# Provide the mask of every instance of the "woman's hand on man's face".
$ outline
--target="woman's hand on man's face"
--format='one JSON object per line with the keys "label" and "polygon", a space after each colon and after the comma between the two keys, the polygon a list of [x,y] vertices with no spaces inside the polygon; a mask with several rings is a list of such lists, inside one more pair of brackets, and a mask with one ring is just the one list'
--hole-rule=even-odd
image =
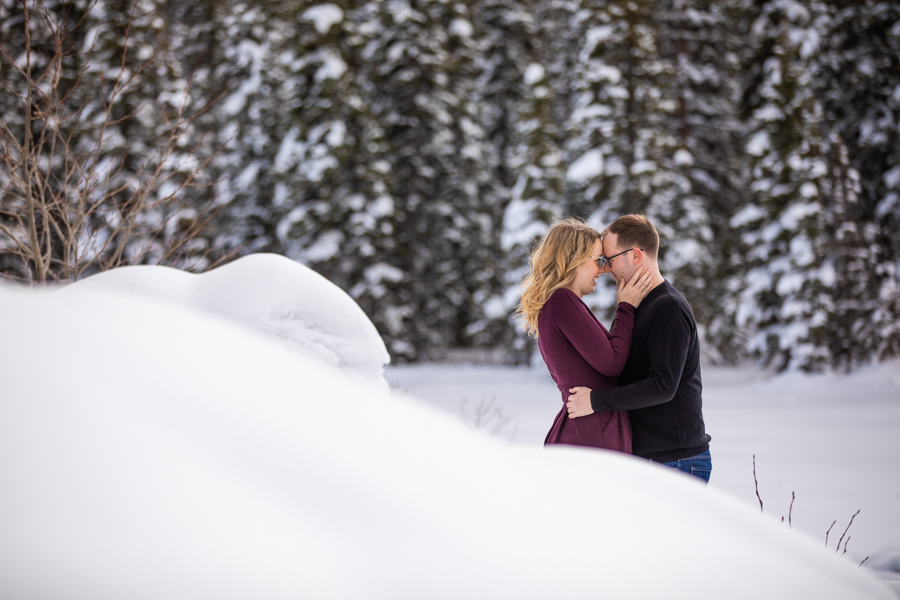
{"label": "woman's hand on man's face", "polygon": [[637,308],[652,288],[653,274],[649,269],[643,268],[639,268],[627,283],[622,279],[617,279],[618,288],[617,297],[617,302],[625,302]]}

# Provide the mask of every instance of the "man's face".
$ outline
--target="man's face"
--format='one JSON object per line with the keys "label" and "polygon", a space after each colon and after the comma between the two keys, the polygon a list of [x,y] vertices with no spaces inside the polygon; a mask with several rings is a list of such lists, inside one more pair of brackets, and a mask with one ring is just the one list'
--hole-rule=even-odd
{"label": "man's face", "polygon": [[610,274],[617,284],[621,278],[627,283],[637,270],[638,265],[634,264],[634,253],[628,252],[619,256],[615,256],[628,248],[619,248],[617,239],[619,235],[609,232],[603,240],[603,254],[608,258],[612,257],[610,263]]}

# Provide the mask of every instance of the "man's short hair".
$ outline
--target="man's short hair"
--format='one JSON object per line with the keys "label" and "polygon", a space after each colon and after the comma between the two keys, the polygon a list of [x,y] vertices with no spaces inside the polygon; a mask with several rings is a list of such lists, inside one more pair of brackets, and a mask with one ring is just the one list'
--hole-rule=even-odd
{"label": "man's short hair", "polygon": [[630,214],[619,217],[601,233],[604,238],[609,232],[617,235],[617,245],[619,249],[640,248],[653,259],[657,258],[659,246],[659,235],[652,223],[642,214]]}

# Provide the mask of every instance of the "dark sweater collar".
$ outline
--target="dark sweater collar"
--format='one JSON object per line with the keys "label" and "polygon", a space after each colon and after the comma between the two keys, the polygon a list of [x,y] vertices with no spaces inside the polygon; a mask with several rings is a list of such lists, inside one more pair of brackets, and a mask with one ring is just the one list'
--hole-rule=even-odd
{"label": "dark sweater collar", "polygon": [[658,298],[663,295],[667,294],[671,285],[668,281],[664,279],[663,282],[651,290],[642,302],[640,306],[643,306],[645,302],[654,300]]}

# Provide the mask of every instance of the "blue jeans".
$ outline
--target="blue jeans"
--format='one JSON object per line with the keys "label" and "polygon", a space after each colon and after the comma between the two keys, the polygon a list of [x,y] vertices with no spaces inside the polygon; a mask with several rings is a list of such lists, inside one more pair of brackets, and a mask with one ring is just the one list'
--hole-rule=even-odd
{"label": "blue jeans", "polygon": [[708,483],[710,478],[712,466],[710,452],[708,450],[700,454],[687,458],[671,462],[659,463],[678,470],[695,476]]}

